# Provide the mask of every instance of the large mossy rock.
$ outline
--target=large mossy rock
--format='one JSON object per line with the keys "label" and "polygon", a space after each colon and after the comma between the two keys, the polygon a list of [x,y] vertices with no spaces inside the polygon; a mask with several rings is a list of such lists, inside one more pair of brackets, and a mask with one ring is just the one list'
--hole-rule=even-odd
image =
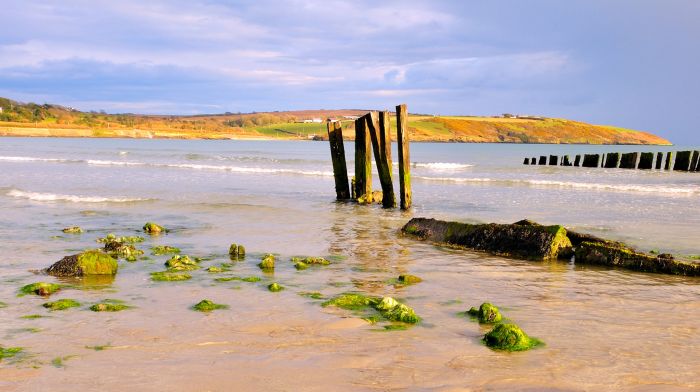
{"label": "large mossy rock", "polygon": [[404,233],[414,235],[429,241],[489,252],[495,254],[527,259],[540,260],[556,259],[560,257],[570,257],[572,244],[563,225],[545,226],[534,224],[523,224],[519,222],[515,224],[472,224],[442,221],[428,218],[413,218],[401,229]]}
{"label": "large mossy rock", "polygon": [[666,254],[656,255],[648,254],[636,251],[617,242],[596,242],[584,241],[576,248],[575,255],[575,263],[620,267],[637,271],[692,276],[700,276],[700,264],[689,261],[684,261],[676,260],[670,255]]}
{"label": "large mossy rock", "polygon": [[497,350],[514,351],[523,351],[542,344],[542,342],[535,338],[530,337],[515,324],[498,324],[484,336],[484,342],[487,346]]}
{"label": "large mossy rock", "polygon": [[473,307],[466,313],[477,318],[480,323],[489,324],[493,324],[498,323],[502,321],[502,316],[498,308],[491,303],[485,302],[477,309]]}
{"label": "large mossy rock", "polygon": [[75,276],[98,275],[116,275],[118,268],[117,260],[116,260],[108,254],[98,250],[90,250],[79,254],[67,256],[50,266],[46,271],[49,275],[58,276]]}

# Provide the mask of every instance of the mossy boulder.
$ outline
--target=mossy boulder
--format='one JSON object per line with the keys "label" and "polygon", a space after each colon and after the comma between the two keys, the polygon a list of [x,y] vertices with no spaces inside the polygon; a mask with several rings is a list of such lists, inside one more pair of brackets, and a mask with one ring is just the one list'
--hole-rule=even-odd
{"label": "mossy boulder", "polygon": [[260,264],[259,262],[258,266],[263,270],[274,270],[275,266],[275,256],[272,254],[265,254],[262,259]]}
{"label": "mossy boulder", "polygon": [[488,347],[499,350],[512,351],[523,351],[537,346],[543,344],[540,340],[530,337],[515,324],[496,324],[494,328],[485,335],[483,341]]}
{"label": "mossy boulder", "polygon": [[231,259],[236,260],[241,259],[245,257],[246,251],[244,246],[239,244],[234,243],[230,245],[229,250],[229,255]]}
{"label": "mossy boulder", "polygon": [[52,283],[40,282],[24,285],[20,290],[20,295],[33,294],[43,296],[48,296],[60,290],[61,286],[57,284]]}
{"label": "mossy boulder", "polygon": [[270,292],[278,292],[283,290],[285,288],[280,285],[277,283],[276,282],[269,284],[267,287]]}
{"label": "mossy boulder", "polygon": [[168,231],[164,227],[152,222],[147,222],[143,227],[144,232],[149,233],[147,234],[155,235],[163,233],[165,233]]}
{"label": "mossy boulder", "polygon": [[188,280],[192,278],[192,276],[186,273],[182,272],[162,271],[157,272],[150,273],[151,280],[156,281],[183,281]]}
{"label": "mossy boulder", "polygon": [[97,239],[97,242],[102,243],[114,242],[114,241],[118,242],[131,244],[143,242],[146,238],[139,236],[125,236],[117,237],[115,234],[111,233],[106,236]]}
{"label": "mossy boulder", "polygon": [[79,234],[83,233],[83,229],[78,226],[73,226],[71,227],[67,227],[62,229],[63,234],[64,233],[71,234]]}
{"label": "mossy boulder", "polygon": [[67,256],[55,263],[45,270],[47,274],[55,276],[75,276],[98,275],[116,275],[118,268],[117,261],[110,255],[99,250],[90,250],[79,254]]}
{"label": "mossy boulder", "polygon": [[204,312],[210,312],[214,310],[221,309],[227,309],[228,305],[221,304],[217,304],[210,300],[206,299],[204,299],[198,303],[194,305],[193,305],[192,309],[197,311]]}
{"label": "mossy boulder", "polygon": [[396,321],[413,324],[421,320],[415,313],[413,309],[404,304],[403,304],[391,297],[385,297],[378,301],[374,306],[382,315],[385,318],[392,321]]}
{"label": "mossy boulder", "polygon": [[360,310],[369,306],[376,304],[378,300],[374,298],[354,293],[346,293],[337,296],[321,304],[325,307],[331,306],[349,310]]}
{"label": "mossy boulder", "polygon": [[211,266],[207,268],[206,271],[210,273],[221,273],[225,271],[223,268],[216,266]]}
{"label": "mossy boulder", "polygon": [[115,241],[105,242],[104,251],[114,258],[122,258],[128,261],[136,261],[136,258],[144,254],[143,250],[136,249],[135,246],[124,242]]}
{"label": "mossy boulder", "polygon": [[666,254],[661,254],[657,255],[640,252],[628,247],[623,244],[615,242],[597,242],[583,241],[576,247],[575,254],[575,263],[580,264],[586,264],[601,265],[613,267],[619,267],[638,271],[690,276],[700,276],[700,264],[690,261],[676,260],[672,255]]}
{"label": "mossy boulder", "polygon": [[42,306],[50,310],[54,311],[59,310],[63,310],[75,307],[80,307],[81,305],[80,303],[72,299],[61,299],[56,301],[44,303]]}
{"label": "mossy boulder", "polygon": [[165,266],[170,270],[175,271],[185,271],[194,270],[199,268],[197,262],[186,255],[173,255],[169,260],[165,262]]}
{"label": "mossy boulder", "polygon": [[473,307],[466,313],[477,318],[480,323],[493,324],[498,323],[502,321],[502,315],[497,307],[490,303],[484,303],[477,309]]}
{"label": "mossy boulder", "polygon": [[165,245],[158,245],[160,246],[155,246],[151,248],[151,254],[155,256],[170,254],[178,254],[182,251],[179,248],[171,246]]}
{"label": "mossy boulder", "polygon": [[90,307],[90,310],[96,312],[116,312],[128,309],[131,307],[122,303],[108,302],[105,301],[95,304]]}
{"label": "mossy boulder", "polygon": [[398,283],[406,285],[418,283],[422,282],[422,278],[419,277],[414,275],[407,274],[403,274],[398,276]]}

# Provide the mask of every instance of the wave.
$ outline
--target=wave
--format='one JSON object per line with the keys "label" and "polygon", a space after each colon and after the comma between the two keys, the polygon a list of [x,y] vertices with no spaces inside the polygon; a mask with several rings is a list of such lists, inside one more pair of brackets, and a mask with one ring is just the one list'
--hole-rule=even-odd
{"label": "wave", "polygon": [[13,189],[6,193],[6,195],[11,197],[31,200],[36,201],[64,201],[80,203],[105,203],[109,202],[114,203],[149,201],[154,199],[133,198],[115,197],[116,198],[93,196],[68,195],[48,193],[29,192]]}
{"label": "wave", "polygon": [[672,187],[659,185],[627,184],[584,183],[580,182],[557,181],[549,180],[531,180],[509,179],[477,178],[428,177],[420,176],[415,176],[416,179],[427,181],[462,183],[498,183],[508,185],[517,185],[550,187],[593,190],[627,192],[652,193],[657,193],[675,195],[691,195],[700,194],[700,187]]}
{"label": "wave", "polygon": [[242,173],[280,174],[293,174],[313,176],[333,176],[333,172],[329,171],[321,171],[271,168],[250,167],[236,166],[209,165],[203,164],[178,164],[154,163],[119,161],[87,160],[88,165],[105,166],[142,166],[168,168],[190,169],[197,170],[209,170],[224,171]]}
{"label": "wave", "polygon": [[57,158],[40,158],[36,157],[14,156],[0,156],[0,161],[9,162],[47,162],[70,163],[76,163],[83,162],[82,160],[78,160]]}
{"label": "wave", "polygon": [[471,164],[451,163],[441,162],[433,162],[429,163],[413,163],[412,166],[415,167],[419,167],[431,169],[436,170],[442,170],[446,171],[464,169],[475,165]]}

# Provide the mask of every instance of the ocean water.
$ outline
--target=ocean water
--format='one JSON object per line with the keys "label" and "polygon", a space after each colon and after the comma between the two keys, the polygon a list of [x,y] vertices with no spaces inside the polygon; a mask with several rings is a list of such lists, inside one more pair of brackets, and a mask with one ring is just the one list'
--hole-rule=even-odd
{"label": "ocean water", "polygon": [[[521,165],[524,157],[626,151],[679,151],[685,147],[464,144],[413,143],[411,149],[414,208],[410,212],[336,202],[328,143],[318,142],[203,141],[165,140],[1,138],[0,143],[0,244],[4,262],[0,264],[0,313],[0,346],[23,346],[28,354],[17,364],[0,363],[0,390],[100,388],[105,389],[225,390],[235,385],[241,390],[534,389],[694,390],[700,387],[700,279],[648,274],[562,263],[528,262],[437,247],[400,236],[398,229],[412,217],[421,216],[469,222],[511,222],[527,218],[626,242],[640,249],[689,255],[700,254],[700,173]],[[51,299],[74,298],[87,305],[105,298],[122,299],[134,307],[121,313],[102,314],[80,309],[50,313],[40,306],[46,299],[16,296],[19,286],[39,280],[57,280],[31,273],[82,249],[100,246],[94,240],[109,233],[135,236],[146,221],[155,221],[171,229],[169,234],[150,238],[138,246],[147,251],[155,244],[178,245],[184,253],[207,258],[204,266],[225,263],[230,242],[244,243],[249,256],[222,275],[195,271],[190,282],[150,282],[149,272],[163,270],[164,256],[133,263],[121,262],[119,275],[109,282],[74,282]],[[385,332],[345,311],[320,307],[320,302],[297,294],[317,290],[327,297],[347,291],[396,296],[414,308],[424,321],[410,330]],[[508,317],[547,345],[530,352],[509,354],[491,351],[479,342],[487,329],[458,314],[487,300],[501,306]],[[332,257],[333,265],[296,272],[288,258],[299,254]],[[188,309],[204,297],[231,307],[205,315]],[[263,274],[255,265],[266,251],[279,255],[275,274]],[[425,282],[398,288],[389,282],[401,273],[419,274]],[[261,276],[260,283],[215,282],[216,276]],[[78,225],[87,231],[79,236],[61,233],[62,227]],[[287,288],[279,293],[269,293],[265,286],[274,280]],[[353,144],[345,143],[349,171],[353,171]],[[53,358],[67,358],[63,367],[51,366]],[[110,348],[99,352],[85,348],[108,344]],[[48,316],[35,319],[20,318],[30,313]]]}

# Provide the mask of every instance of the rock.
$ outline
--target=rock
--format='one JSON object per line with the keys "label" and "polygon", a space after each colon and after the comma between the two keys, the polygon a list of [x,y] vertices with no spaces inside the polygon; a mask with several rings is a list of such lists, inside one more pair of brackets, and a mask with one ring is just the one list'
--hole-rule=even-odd
{"label": "rock", "polygon": [[276,283],[272,283],[267,286],[269,291],[274,292],[278,292],[283,290],[284,289],[282,286],[275,282]]}
{"label": "rock", "polygon": [[42,306],[53,311],[59,310],[63,310],[75,307],[80,307],[81,305],[80,303],[72,299],[61,299],[56,301],[44,303]]}
{"label": "rock", "polygon": [[323,307],[332,306],[344,309],[351,310],[360,310],[367,307],[377,303],[377,299],[365,296],[361,294],[350,293],[346,293],[335,297],[321,304]]}
{"label": "rock", "polygon": [[75,276],[98,275],[116,275],[118,268],[117,260],[105,253],[98,250],[90,250],[82,253],[65,257],[52,265],[45,270],[47,274],[55,276]]}
{"label": "rock", "polygon": [[373,203],[382,205],[383,196],[383,192],[382,191],[374,190],[372,193],[372,201],[368,202],[365,195],[364,195],[357,199],[358,204],[369,204]]}
{"label": "rock", "polygon": [[63,228],[62,231],[63,233],[74,234],[79,234],[83,233],[83,229],[77,226],[74,226],[72,227]]}
{"label": "rock", "polygon": [[413,284],[422,282],[421,278],[417,276],[408,274],[402,274],[404,275],[399,275],[398,280],[398,282],[404,284],[408,285],[409,284]]}
{"label": "rock", "polygon": [[210,312],[214,310],[221,309],[227,309],[229,305],[217,304],[215,303],[210,300],[206,299],[204,299],[198,303],[193,306],[192,309],[197,311],[204,312]]}
{"label": "rock", "polygon": [[105,237],[99,238],[98,237],[97,242],[103,243],[114,242],[114,241],[118,242],[131,244],[143,242],[145,240],[144,237],[138,236],[125,236],[117,237],[115,234],[111,233]]}
{"label": "rock", "polygon": [[413,324],[421,320],[415,313],[413,309],[399,302],[391,297],[384,297],[374,306],[382,315],[385,318],[392,321],[396,321]]}
{"label": "rock", "polygon": [[199,268],[198,264],[187,255],[173,255],[169,260],[165,262],[165,266],[172,271],[187,271],[194,270]]}
{"label": "rock", "polygon": [[136,249],[133,245],[122,242],[116,241],[110,241],[105,243],[104,250],[111,256],[115,258],[123,258],[129,261],[136,261],[136,257],[144,254],[143,250]]}
{"label": "rock", "polygon": [[225,271],[223,268],[215,266],[211,266],[207,268],[206,271],[210,273],[221,273]]}
{"label": "rock", "polygon": [[155,272],[151,273],[151,280],[156,281],[182,281],[191,279],[191,275],[185,273],[179,272],[163,271]]}
{"label": "rock", "polygon": [[484,303],[477,309],[473,307],[466,313],[477,318],[480,323],[492,324],[501,322],[502,316],[498,308],[490,303]]}
{"label": "rock", "polygon": [[298,270],[302,270],[307,269],[310,265],[330,265],[331,262],[321,257],[292,257],[291,260],[294,264],[295,268]]}
{"label": "rock", "polygon": [[235,260],[244,258],[246,253],[244,245],[240,245],[234,243],[230,245],[229,251],[229,255],[231,259]]}
{"label": "rock", "polygon": [[547,260],[570,255],[572,246],[565,228],[559,225],[547,226],[522,224],[522,220],[519,224],[471,224],[441,221],[425,218],[413,218],[401,229],[404,233],[414,235],[428,241],[489,252],[495,254],[534,260]]}
{"label": "rock", "polygon": [[160,245],[151,248],[151,254],[156,256],[170,254],[178,254],[182,251],[179,248],[166,245]]}
{"label": "rock", "polygon": [[92,305],[90,308],[91,311],[98,312],[116,312],[128,309],[130,307],[126,305],[121,303],[104,302],[103,302]]}
{"label": "rock", "polygon": [[267,254],[263,256],[262,261],[257,265],[263,270],[274,270],[275,266],[275,256],[272,254]]}
{"label": "rock", "polygon": [[535,338],[531,338],[526,334],[515,324],[498,324],[484,336],[484,343],[489,347],[500,350],[513,351],[523,351],[542,344],[542,342]]}
{"label": "rock", "polygon": [[167,229],[155,223],[151,222],[147,222],[143,227],[143,230],[147,233],[152,235],[161,234],[159,233],[167,232]]}
{"label": "rock", "polygon": [[61,289],[60,285],[52,283],[38,282],[23,286],[20,290],[20,295],[33,294],[44,296],[48,296],[56,292]]}
{"label": "rock", "polygon": [[633,270],[645,272],[665,273],[669,274],[691,276],[700,276],[700,264],[687,261],[676,260],[670,255],[665,254],[661,255],[655,255],[639,252],[620,243],[612,242],[592,242],[584,241],[575,249],[575,263],[585,264],[602,265],[614,267],[620,267]]}
{"label": "rock", "polygon": [[294,263],[294,267],[298,270],[304,270],[308,268],[309,266],[309,265],[301,261],[297,261]]}

